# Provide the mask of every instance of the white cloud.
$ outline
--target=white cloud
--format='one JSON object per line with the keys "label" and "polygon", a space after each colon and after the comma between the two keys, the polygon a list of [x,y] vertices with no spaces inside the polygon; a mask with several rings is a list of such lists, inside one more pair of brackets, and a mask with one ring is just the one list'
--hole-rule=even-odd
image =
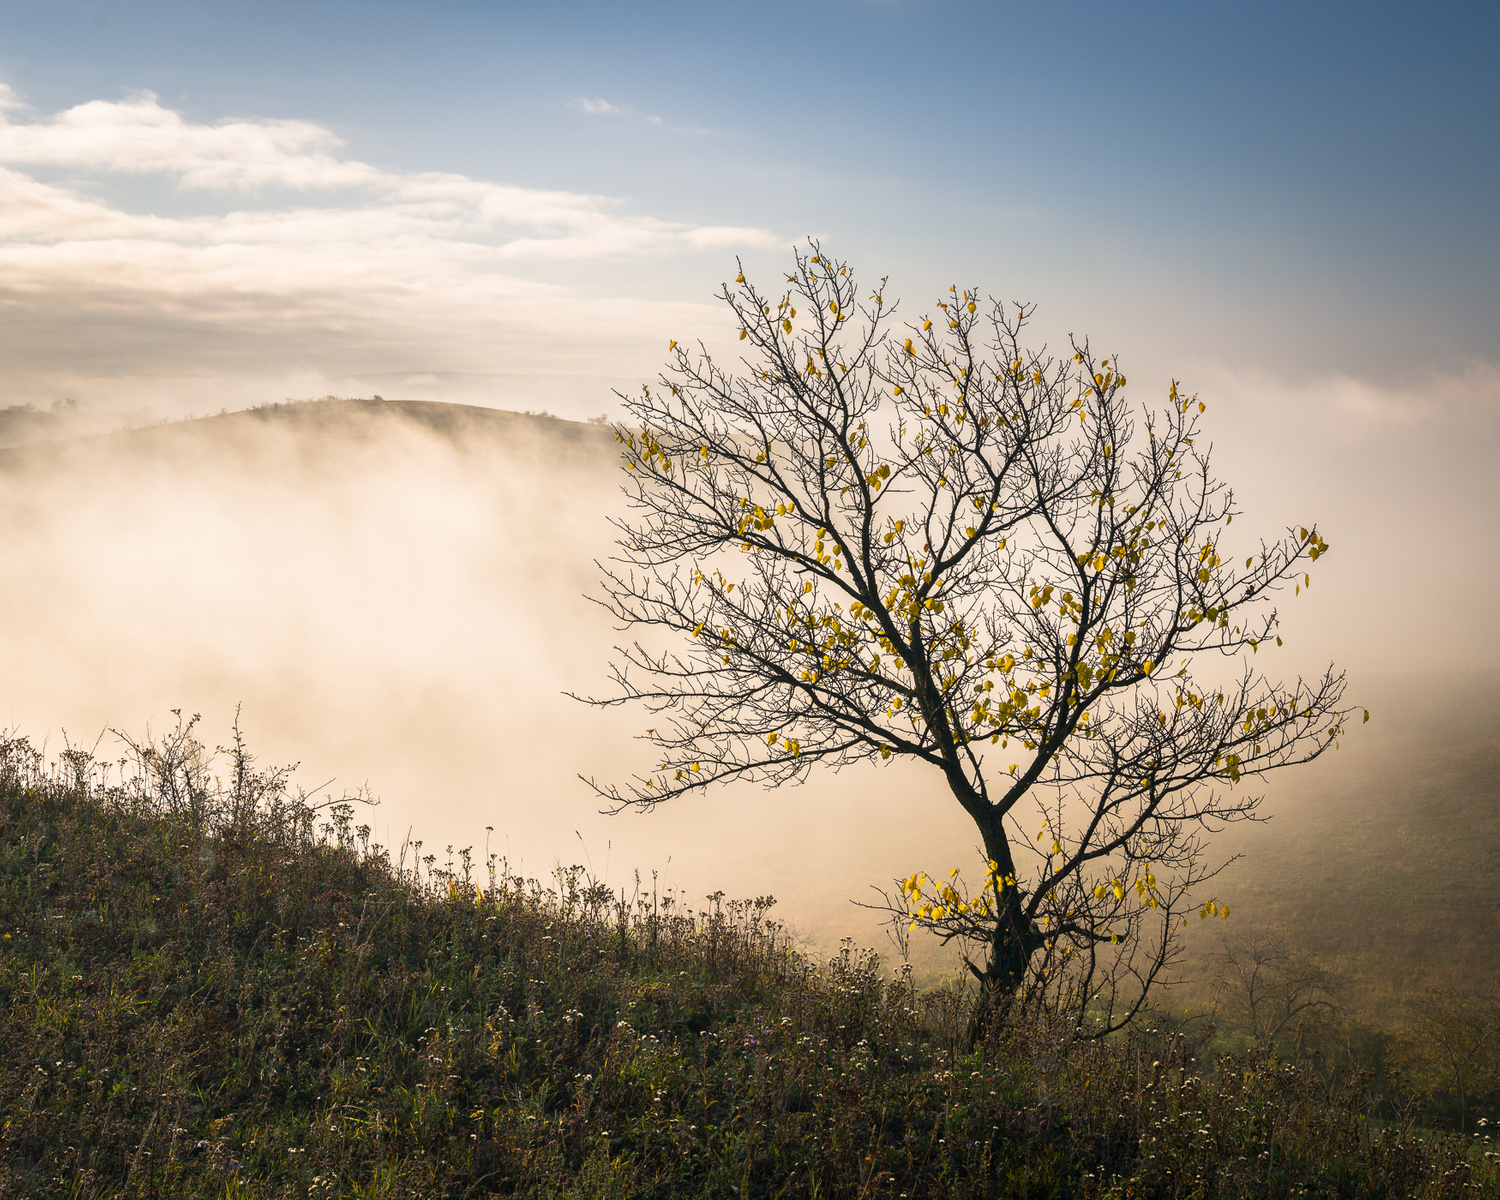
{"label": "white cloud", "polygon": [[17,123],[6,116],[0,124],[0,162],[63,166],[119,172],[174,175],[187,188],[239,188],[272,185],[302,189],[380,185],[382,174],[366,164],[338,158],[339,141],[332,132],[309,122],[288,120],[226,121],[211,125],[192,124],[160,104],[154,93],[142,92],[125,101],[90,101],[40,121]]}
{"label": "white cloud", "polygon": [[[122,101],[95,101],[31,121],[12,91],[0,90],[0,350],[0,385],[21,398],[46,399],[66,383],[72,395],[106,391],[109,379],[158,380],[164,397],[176,378],[191,379],[197,393],[212,379],[302,380],[405,371],[635,374],[643,366],[642,342],[709,330],[718,315],[703,304],[579,294],[557,283],[519,277],[618,261],[654,262],[677,255],[777,246],[783,241],[761,229],[671,222],[629,212],[611,197],[519,187],[452,174],[384,171],[346,156],[332,132],[311,122],[238,120],[196,125],[145,93]],[[132,211],[106,198],[119,175],[161,180],[178,190],[225,197],[224,210],[210,215],[175,213],[170,191],[153,212]],[[65,169],[68,183],[41,178],[35,167]],[[266,198],[267,188],[296,192],[296,203]]]}
{"label": "white cloud", "polygon": [[640,120],[657,127],[668,128],[677,133],[705,133],[710,131],[698,127],[668,126],[660,116],[642,113],[632,108],[615,104],[601,98],[580,98],[577,103],[583,111],[591,115],[618,116]]}
{"label": "white cloud", "polygon": [[580,97],[579,106],[587,113],[594,115],[620,114],[625,111],[620,107],[601,98],[592,99]]}

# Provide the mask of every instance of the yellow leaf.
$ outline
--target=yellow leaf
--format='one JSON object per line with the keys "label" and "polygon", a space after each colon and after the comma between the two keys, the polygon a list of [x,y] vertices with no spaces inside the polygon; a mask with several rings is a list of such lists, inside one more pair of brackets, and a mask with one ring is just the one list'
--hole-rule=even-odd
{"label": "yellow leaf", "polygon": [[739,332],[739,340],[745,340],[747,336],[747,331],[742,328]]}

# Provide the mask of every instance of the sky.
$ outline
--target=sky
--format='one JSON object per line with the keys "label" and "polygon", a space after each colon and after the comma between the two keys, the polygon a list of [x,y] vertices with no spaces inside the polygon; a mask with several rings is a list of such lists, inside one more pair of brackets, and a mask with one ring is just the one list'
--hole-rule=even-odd
{"label": "sky", "polygon": [[[1500,497],[1500,87],[1500,10],[1491,5],[924,3],[911,0],[804,0],[800,4],[156,3],[0,0],[0,406],[59,404],[139,422],[331,394],[624,417],[619,397],[661,369],[669,338],[727,342],[734,328],[713,296],[738,268],[771,289],[809,236],[917,318],[952,284],[1038,304],[1035,336],[1059,347],[1072,334],[1119,358],[1142,402],[1165,394],[1174,377],[1206,401],[1215,463],[1259,529],[1315,524],[1334,548],[1284,624],[1291,670],[1348,665],[1354,702],[1364,682],[1405,672],[1499,669],[1500,576],[1492,528]],[[391,822],[455,811],[472,827],[487,819],[490,776],[529,796],[574,786],[582,758],[615,756],[619,731],[556,748],[545,772],[506,757],[569,717],[560,692],[602,672],[610,635],[595,628],[562,650],[551,623],[590,586],[589,559],[608,550],[598,479],[453,466],[453,446],[423,438],[362,450],[326,473],[274,439],[225,467],[189,459],[84,461],[1,483],[0,616],[11,630],[0,716],[33,734],[170,724],[169,708],[203,709],[218,740],[240,700],[267,753],[386,793]],[[539,846],[593,813],[588,797],[571,794]],[[529,692],[507,677],[506,645],[520,641]],[[861,864],[874,852],[857,829],[843,850]],[[463,797],[430,801],[424,779]]]}
{"label": "sky", "polygon": [[1047,335],[1087,334],[1154,379],[1225,371],[1286,383],[1348,378],[1370,388],[1491,387],[1496,369],[1500,279],[1500,83],[1491,63],[1500,17],[1491,5],[926,4],[909,0],[824,0],[795,4],[145,4],[9,0],[0,10],[0,305],[0,383],[19,402],[75,401],[167,412],[329,391],[505,401],[536,394],[572,416],[607,408],[609,385],[654,372],[668,336],[710,336],[725,323],[710,299],[739,254],[763,278],[784,268],[791,245],[813,234],[870,280],[887,275],[912,312],[955,282],[1038,303]]}

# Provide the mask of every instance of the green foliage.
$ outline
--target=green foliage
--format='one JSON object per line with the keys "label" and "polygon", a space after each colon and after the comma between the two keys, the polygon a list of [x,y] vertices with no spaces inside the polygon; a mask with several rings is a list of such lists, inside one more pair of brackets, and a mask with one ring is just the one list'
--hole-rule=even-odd
{"label": "green foliage", "polygon": [[47,771],[25,741],[0,742],[0,1195],[426,1196],[500,1193],[529,1196],[1446,1196],[1497,1183],[1483,1150],[1362,1120],[1358,1079],[1331,1088],[1315,1074],[1270,1060],[1226,1062],[1204,1072],[1180,1035],[1142,1028],[1128,1040],[1088,1041],[1038,1019],[968,1049],[968,997],[950,989],[924,993],[851,947],[822,964],[803,954],[769,916],[772,900],[710,903],[692,912],[673,894],[617,893],[568,868],[548,888],[468,855],[390,854],[368,842],[347,804],[319,807],[288,791],[283,772],[257,772],[237,741],[228,784],[217,782],[188,722],[163,741],[136,747],[137,773],[111,787],[86,754]]}

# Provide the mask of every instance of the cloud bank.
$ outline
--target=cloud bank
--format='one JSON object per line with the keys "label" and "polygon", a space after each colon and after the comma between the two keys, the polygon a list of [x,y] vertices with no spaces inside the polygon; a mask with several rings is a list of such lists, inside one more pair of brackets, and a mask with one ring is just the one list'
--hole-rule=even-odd
{"label": "cloud bank", "polygon": [[757,228],[672,222],[634,213],[612,197],[520,187],[448,173],[388,171],[346,156],[334,132],[304,120],[248,120],[194,124],[147,92],[118,101],[92,101],[49,116],[32,115],[7,88],[0,96],[0,313],[0,383],[15,400],[52,401],[63,392],[84,400],[191,402],[208,390],[276,399],[275,390],[389,372],[633,374],[653,368],[660,339],[709,331],[718,315],[705,304],[573,290],[564,280],[581,269],[622,265],[638,277],[682,256],[769,247],[784,240]]}

